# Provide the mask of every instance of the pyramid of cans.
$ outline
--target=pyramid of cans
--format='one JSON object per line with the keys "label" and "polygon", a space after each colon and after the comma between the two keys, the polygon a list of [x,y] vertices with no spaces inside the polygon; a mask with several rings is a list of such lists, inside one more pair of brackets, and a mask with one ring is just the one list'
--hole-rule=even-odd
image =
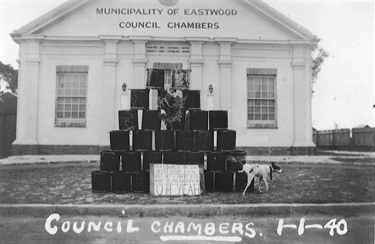
{"label": "pyramid of cans", "polygon": [[[236,173],[243,168],[240,163],[245,163],[247,153],[236,149],[236,131],[228,129],[228,112],[223,110],[205,111],[200,109],[200,90],[182,90],[184,98],[184,113],[180,121],[176,121],[173,125],[173,129],[161,130],[161,121],[158,110],[149,110],[149,89],[132,89],[131,94],[131,110],[119,110],[119,130],[110,131],[110,150],[104,150],[100,152],[100,171],[92,171],[92,192],[111,192],[119,194],[133,192],[150,193],[150,164],[181,164],[204,165],[205,192],[220,192],[243,191],[247,181],[245,173]],[[138,118],[142,119],[140,124]]]}

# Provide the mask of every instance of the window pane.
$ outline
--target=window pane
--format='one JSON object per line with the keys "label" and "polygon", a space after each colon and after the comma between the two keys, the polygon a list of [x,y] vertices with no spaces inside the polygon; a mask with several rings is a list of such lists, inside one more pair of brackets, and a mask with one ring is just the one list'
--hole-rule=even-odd
{"label": "window pane", "polygon": [[62,74],[58,74],[57,78],[58,82],[58,83],[63,84],[64,80],[65,80],[65,76]]}
{"label": "window pane", "polygon": [[254,82],[254,78],[252,76],[248,76],[248,84],[253,84]]}
{"label": "window pane", "polygon": [[260,114],[255,114],[255,120],[260,120]]}
{"label": "window pane", "polygon": [[266,92],[262,92],[262,98],[268,98],[268,93]]}
{"label": "window pane", "polygon": [[252,114],[248,114],[248,120],[254,120],[254,115]]}
{"label": "window pane", "polygon": [[85,118],[85,112],[80,112],[79,114],[79,118]]}
{"label": "window pane", "polygon": [[254,105],[255,103],[255,101],[253,100],[248,100],[248,105]]}
{"label": "window pane", "polygon": [[71,104],[65,104],[65,108],[64,106],[65,111],[70,111],[71,109]]}
{"label": "window pane", "polygon": [[80,97],[81,96],[85,96],[86,92],[85,89],[80,89],[79,92]]}
{"label": "window pane", "polygon": [[78,112],[72,112],[72,118],[78,118]]}
{"label": "window pane", "polygon": [[73,104],[72,107],[72,111],[78,111],[78,107],[79,109],[78,104]]}
{"label": "window pane", "polygon": [[63,118],[63,112],[58,112],[57,114],[57,118]]}
{"label": "window pane", "polygon": [[262,107],[262,113],[267,113],[268,112],[268,108],[266,107]]}
{"label": "window pane", "polygon": [[64,118],[71,118],[71,112],[65,112],[64,114]]}
{"label": "window pane", "polygon": [[83,83],[84,84],[86,82],[87,78],[87,74],[81,74],[79,78],[80,83],[82,84]]}
{"label": "window pane", "polygon": [[260,113],[260,107],[255,107],[255,110],[254,111],[258,113]]}
{"label": "window pane", "polygon": [[66,89],[65,92],[65,96],[71,96],[72,94],[72,90],[70,89]]}
{"label": "window pane", "polygon": [[275,120],[275,115],[274,114],[270,114],[269,117],[270,120]]}
{"label": "window pane", "polygon": [[266,114],[262,114],[262,120],[268,120],[268,115]]}

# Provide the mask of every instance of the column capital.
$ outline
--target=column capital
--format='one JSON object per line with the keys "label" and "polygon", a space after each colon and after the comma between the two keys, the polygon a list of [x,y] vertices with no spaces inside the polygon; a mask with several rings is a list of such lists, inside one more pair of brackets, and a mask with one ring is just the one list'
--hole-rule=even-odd
{"label": "column capital", "polygon": [[29,58],[25,59],[25,62],[29,65],[39,65],[41,61],[41,59],[39,58]]}
{"label": "column capital", "polygon": [[142,66],[143,64],[143,66],[147,64],[148,60],[146,59],[134,59],[133,62],[136,66]]}
{"label": "column capital", "polygon": [[295,62],[291,63],[291,64],[294,70],[295,69],[304,69],[305,67],[305,62],[297,62],[299,61]]}
{"label": "column capital", "polygon": [[233,62],[232,60],[218,60],[218,65],[219,63],[220,67],[225,68],[227,65],[227,67],[231,67],[231,66]]}
{"label": "column capital", "polygon": [[104,58],[104,59],[103,61],[105,66],[116,66],[118,62],[118,59],[114,58]]}
{"label": "column capital", "polygon": [[202,59],[189,59],[190,65],[198,66],[202,66],[204,64],[204,60]]}

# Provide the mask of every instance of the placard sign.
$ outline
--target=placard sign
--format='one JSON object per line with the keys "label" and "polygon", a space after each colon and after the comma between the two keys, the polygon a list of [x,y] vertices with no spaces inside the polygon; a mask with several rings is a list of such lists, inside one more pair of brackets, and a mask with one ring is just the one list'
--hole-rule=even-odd
{"label": "placard sign", "polygon": [[182,195],[192,196],[201,195],[203,191],[204,182],[203,165],[188,165],[166,164],[150,164],[150,191],[151,195],[158,196],[184,196]]}

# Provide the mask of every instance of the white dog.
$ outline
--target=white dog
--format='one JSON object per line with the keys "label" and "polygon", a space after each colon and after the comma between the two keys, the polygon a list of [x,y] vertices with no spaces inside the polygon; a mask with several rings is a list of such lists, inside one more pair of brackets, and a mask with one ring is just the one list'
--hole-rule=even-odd
{"label": "white dog", "polygon": [[282,173],[282,169],[278,166],[273,162],[269,165],[249,164],[244,164],[242,170],[237,173],[245,172],[247,175],[247,184],[242,194],[243,195],[245,195],[246,191],[250,185],[255,176],[259,178],[258,188],[259,192],[261,192],[260,187],[262,181],[264,181],[266,188],[266,192],[269,189],[267,181],[267,175],[269,175],[271,180],[272,180],[272,172],[275,172]]}

